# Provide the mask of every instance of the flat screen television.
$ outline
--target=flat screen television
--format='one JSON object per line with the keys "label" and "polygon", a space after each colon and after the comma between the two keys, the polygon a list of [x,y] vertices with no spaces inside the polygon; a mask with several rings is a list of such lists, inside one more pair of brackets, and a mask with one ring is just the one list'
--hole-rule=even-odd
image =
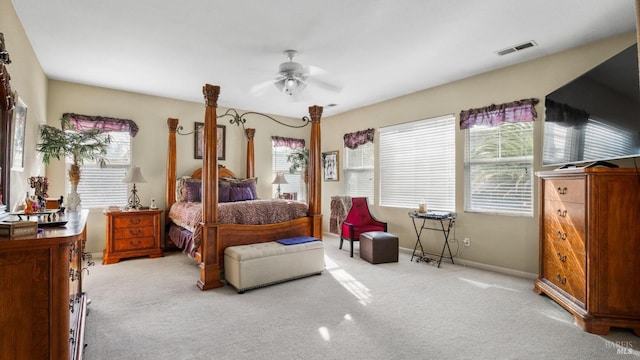
{"label": "flat screen television", "polygon": [[640,87],[638,71],[638,58],[637,47],[635,44],[567,84],[547,95],[545,101],[545,111],[543,143],[543,166],[582,166],[587,163],[640,156]]}

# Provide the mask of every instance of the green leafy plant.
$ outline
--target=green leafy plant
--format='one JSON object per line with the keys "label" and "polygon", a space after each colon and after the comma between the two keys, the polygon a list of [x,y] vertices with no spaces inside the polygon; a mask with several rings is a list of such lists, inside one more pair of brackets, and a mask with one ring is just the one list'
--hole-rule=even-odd
{"label": "green leafy plant", "polygon": [[80,179],[80,167],[86,161],[94,161],[102,167],[106,164],[107,147],[111,140],[109,135],[98,129],[94,129],[83,131],[77,131],[68,119],[62,118],[61,120],[62,130],[49,125],[41,125],[39,130],[40,140],[36,147],[37,151],[43,154],[43,162],[48,165],[52,158],[59,160],[70,157],[72,161],[71,169],[69,171],[70,180],[72,184],[77,185]]}
{"label": "green leafy plant", "polygon": [[287,158],[287,163],[288,161],[291,165],[289,169],[291,175],[297,171],[305,171],[309,163],[309,150],[306,148],[297,148],[290,153]]}
{"label": "green leafy plant", "polygon": [[307,172],[309,161],[309,148],[295,148],[287,157],[287,162],[291,163],[289,170],[292,175],[297,171],[301,171],[304,175],[304,182],[307,183],[308,181],[308,170]]}

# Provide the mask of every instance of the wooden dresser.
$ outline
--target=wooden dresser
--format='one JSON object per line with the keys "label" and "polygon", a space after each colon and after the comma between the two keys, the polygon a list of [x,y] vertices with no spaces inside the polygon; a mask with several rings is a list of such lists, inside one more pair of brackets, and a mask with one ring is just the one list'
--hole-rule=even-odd
{"label": "wooden dresser", "polygon": [[86,295],[82,290],[83,259],[91,259],[84,251],[84,243],[86,239],[86,223],[88,209],[80,212],[68,212],[63,219],[68,221],[65,227],[46,228],[44,233],[20,238],[0,238],[0,359],[82,359],[84,346],[84,325],[86,313]]}
{"label": "wooden dresser", "polygon": [[161,218],[162,210],[136,210],[132,211],[107,212],[106,237],[106,246],[103,253],[103,264],[110,264],[117,263],[120,259],[125,258],[149,256],[153,258],[163,256],[161,245]]}
{"label": "wooden dresser", "polygon": [[605,335],[613,327],[631,328],[640,337],[640,174],[634,169],[617,169],[594,167],[540,172],[536,173],[540,180],[539,276],[534,283],[534,290],[539,294],[544,293],[574,315],[574,323],[590,333]]}

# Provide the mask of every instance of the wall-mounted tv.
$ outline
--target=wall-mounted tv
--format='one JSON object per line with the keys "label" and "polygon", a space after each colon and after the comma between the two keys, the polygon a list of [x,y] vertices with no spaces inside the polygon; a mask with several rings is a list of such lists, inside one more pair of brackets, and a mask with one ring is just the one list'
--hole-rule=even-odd
{"label": "wall-mounted tv", "polygon": [[543,166],[583,165],[587,163],[640,156],[640,90],[637,47],[635,44],[574,80],[546,96],[543,144]]}

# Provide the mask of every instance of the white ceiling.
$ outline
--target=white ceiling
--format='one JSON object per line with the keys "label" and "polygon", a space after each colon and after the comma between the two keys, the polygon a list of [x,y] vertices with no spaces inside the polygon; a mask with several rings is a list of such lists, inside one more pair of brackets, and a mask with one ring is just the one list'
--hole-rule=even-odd
{"label": "white ceiling", "polygon": [[[48,78],[203,103],[202,86],[206,83],[222,86],[218,105],[293,117],[305,116],[309,105],[323,105],[325,117],[592,42],[635,29],[635,0],[336,0],[313,1],[309,0],[187,0],[183,1],[153,0],[12,0],[43,69]],[[310,85],[305,91],[303,101],[295,102],[272,87],[261,96],[250,95],[252,86],[275,77],[279,64],[287,60],[282,52],[286,49],[298,50],[297,62],[322,68],[343,85],[341,93],[331,93]],[[497,51],[532,40],[539,46],[499,57]]]}

